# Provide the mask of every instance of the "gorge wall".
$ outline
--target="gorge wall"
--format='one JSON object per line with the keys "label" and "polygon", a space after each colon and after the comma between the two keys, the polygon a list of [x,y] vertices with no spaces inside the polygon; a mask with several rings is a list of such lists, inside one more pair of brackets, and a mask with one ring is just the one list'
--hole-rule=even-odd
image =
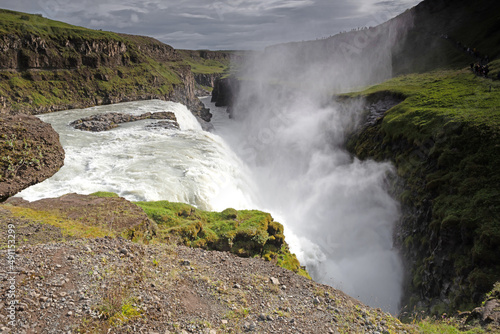
{"label": "gorge wall", "polygon": [[[493,170],[498,163],[496,130],[485,126],[479,127],[468,122],[462,122],[438,115],[428,115],[430,123],[425,130],[418,130],[417,117],[409,112],[395,121],[396,114],[412,108],[409,103],[404,103],[366,124],[349,139],[348,148],[361,159],[391,160],[395,165],[401,180],[394,184],[393,191],[401,202],[403,214],[398,226],[394,239],[404,258],[407,269],[406,293],[403,303],[406,307],[405,311],[425,310],[437,314],[459,310],[469,310],[481,303],[486,293],[490,291],[499,277],[499,263],[494,254],[498,254],[499,237],[498,230],[498,204],[495,187],[498,177]],[[404,101],[402,95],[386,92],[380,92],[367,97],[368,105],[372,106],[385,100]],[[398,131],[398,125],[390,123],[407,124],[405,131]],[[421,138],[415,139],[416,130],[423,134]]]}
{"label": "gorge wall", "polygon": [[[152,38],[98,31],[72,26],[42,18],[41,16],[2,10],[2,14],[9,19],[1,24],[0,34],[0,112],[37,114],[60,110],[137,100],[152,99],[168,100],[184,104],[196,115],[206,121],[210,120],[211,115],[197,98],[197,79],[200,84],[207,86],[213,84],[214,77],[211,73],[195,74],[192,63],[185,60],[186,52],[177,50]],[[197,54],[197,60],[213,59],[223,72],[224,66],[220,61],[230,62],[228,53],[189,51],[190,54]]]}

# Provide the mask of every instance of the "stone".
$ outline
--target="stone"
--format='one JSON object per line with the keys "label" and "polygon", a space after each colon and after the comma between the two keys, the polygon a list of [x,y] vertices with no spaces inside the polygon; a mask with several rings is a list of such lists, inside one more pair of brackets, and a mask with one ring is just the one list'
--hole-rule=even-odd
{"label": "stone", "polygon": [[278,279],[273,277],[270,277],[270,280],[272,284],[276,285],[280,285],[280,283]]}

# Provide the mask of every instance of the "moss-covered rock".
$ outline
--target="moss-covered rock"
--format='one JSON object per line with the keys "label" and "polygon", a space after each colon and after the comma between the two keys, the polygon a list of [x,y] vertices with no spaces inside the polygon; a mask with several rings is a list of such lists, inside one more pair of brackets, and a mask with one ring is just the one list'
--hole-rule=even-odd
{"label": "moss-covered rock", "polygon": [[230,208],[219,213],[203,211],[186,204],[162,201],[158,202],[136,202],[158,225],[158,235],[160,239],[176,240],[186,245],[211,250],[228,251],[242,257],[260,257],[305,276],[309,277],[305,269],[301,267],[295,255],[291,253],[285,241],[283,225],[274,221],[270,214],[259,211],[237,210]]}

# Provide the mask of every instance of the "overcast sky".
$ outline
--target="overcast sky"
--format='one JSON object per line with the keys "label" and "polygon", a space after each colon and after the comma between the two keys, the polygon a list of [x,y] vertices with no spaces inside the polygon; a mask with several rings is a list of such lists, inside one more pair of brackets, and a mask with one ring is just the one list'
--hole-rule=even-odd
{"label": "overcast sky", "polygon": [[31,13],[41,13],[44,17],[94,29],[100,29],[118,32],[151,36],[180,49],[210,49],[214,50],[231,49],[261,49],[268,45],[292,41],[310,40],[332,35],[358,27],[373,26],[381,23],[418,4],[422,0],[246,0],[105,0],[103,5],[103,0],[0,0],[0,7],[13,10]]}

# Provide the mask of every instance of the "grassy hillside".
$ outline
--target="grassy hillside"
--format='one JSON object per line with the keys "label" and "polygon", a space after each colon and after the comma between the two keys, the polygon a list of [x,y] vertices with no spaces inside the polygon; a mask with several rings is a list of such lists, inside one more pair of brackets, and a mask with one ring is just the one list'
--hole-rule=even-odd
{"label": "grassy hillside", "polygon": [[[475,76],[468,68],[456,71],[451,70],[401,76],[351,96],[365,96],[370,102],[391,96],[405,99],[402,103],[387,111],[383,119],[356,134],[349,142],[349,148],[359,157],[393,161],[404,184],[400,197],[406,215],[398,237],[411,274],[409,285],[411,290],[408,302],[411,310],[417,306],[430,309],[434,313],[438,313],[469,309],[475,306],[500,278],[500,223],[498,219],[500,215],[500,125],[500,81]],[[500,60],[490,64],[494,75],[500,70]]]}
{"label": "grassy hillside", "polygon": [[224,72],[229,64],[227,53],[210,52],[211,59],[204,59],[199,52],[197,57],[188,57],[189,52],[179,51],[152,38],[92,30],[44,18],[40,15],[35,15],[5,10],[0,10],[0,45],[4,51],[0,56],[0,109],[13,113],[19,112],[38,113],[133,100],[157,98],[184,103],[194,111],[201,110],[202,106],[195,96],[195,78],[193,73],[218,74]]}
{"label": "grassy hillside", "polygon": [[222,74],[228,71],[232,56],[234,53],[229,51],[225,51],[221,52],[204,50],[195,51],[187,50],[178,50],[178,52],[182,58],[185,63],[191,66],[191,69],[194,74]]}
{"label": "grassy hillside", "polygon": [[71,25],[66,23],[45,18],[40,14],[36,15],[2,9],[0,9],[0,34],[3,35],[9,34],[26,35],[30,34],[42,37],[59,38],[66,39],[71,38],[98,39],[111,39],[124,41],[124,39],[117,34],[111,32],[99,31]]}

